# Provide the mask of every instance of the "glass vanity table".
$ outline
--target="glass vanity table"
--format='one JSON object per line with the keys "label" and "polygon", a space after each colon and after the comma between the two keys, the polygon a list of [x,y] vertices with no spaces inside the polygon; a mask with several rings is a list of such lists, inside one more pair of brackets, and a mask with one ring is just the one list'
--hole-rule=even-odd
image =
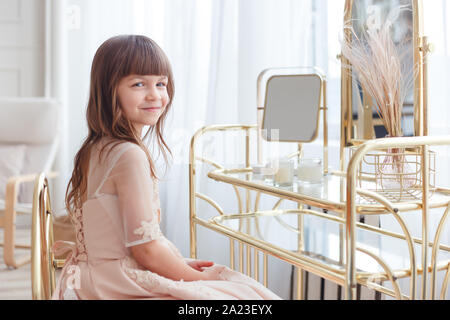
{"label": "glass vanity table", "polygon": [[[253,277],[259,280],[259,254],[263,255],[263,283],[267,286],[267,255],[274,256],[304,270],[343,286],[346,299],[356,299],[356,285],[360,284],[399,299],[445,298],[450,276],[450,246],[442,244],[439,240],[450,210],[450,191],[443,188],[431,188],[429,181],[430,163],[427,155],[430,148],[437,145],[450,145],[450,137],[426,137],[426,75],[423,71],[424,43],[419,21],[421,1],[411,1],[414,29],[413,53],[420,65],[414,100],[414,125],[416,137],[362,140],[352,128],[361,124],[368,125],[366,114],[359,123],[351,122],[353,87],[347,71],[343,72],[342,91],[341,170],[328,173],[328,155],[326,81],[317,70],[275,69],[265,70],[258,79],[258,125],[219,125],[202,128],[192,137],[190,154],[190,246],[192,259],[197,256],[197,224],[226,236],[230,239],[230,265],[233,269],[238,259],[238,271],[244,272],[244,261],[247,267],[246,273],[252,276],[251,255],[253,249]],[[256,158],[262,164],[264,143],[291,142],[299,148],[287,156],[291,158],[301,157],[303,145],[317,139],[321,111],[323,122],[323,149],[324,177],[320,183],[306,184],[296,181],[289,187],[277,187],[252,171],[251,159]],[[364,179],[358,172],[365,155],[373,151],[384,150],[391,147],[403,147],[415,150],[422,156],[421,168],[422,178],[418,196],[398,201],[387,192],[374,192],[374,181]],[[223,165],[199,152],[202,138],[213,132],[242,132],[243,142],[234,146],[245,151],[240,165]],[[234,189],[239,212],[226,212],[216,200],[199,191],[198,179],[200,164],[206,164],[212,168],[205,173],[208,179],[230,186]],[[392,215],[403,230],[400,234],[356,221],[359,215]],[[422,216],[422,238],[413,237],[399,213],[413,212]],[[310,118],[302,121],[317,124],[305,130],[305,126],[295,126],[295,122],[284,121],[282,128],[277,132],[279,120],[274,115],[286,115],[305,114],[306,108]],[[288,94],[280,94],[278,90],[289,88],[295,80],[320,80],[320,84],[312,83],[307,93],[293,90]],[[435,234],[429,234],[428,218],[429,210],[442,208],[442,218]],[[198,209],[198,201],[205,201],[220,214],[206,219]],[[279,199],[272,208],[260,208],[260,199],[264,194]],[[402,292],[397,282],[399,278],[409,278],[409,292]],[[344,154],[347,147],[354,147],[355,151],[346,166]],[[296,209],[279,209],[283,201],[297,203]],[[446,273],[440,288],[436,287],[436,272]],[[346,2],[346,18],[352,17],[353,0]],[[286,82],[282,85],[270,85],[273,79]],[[316,233],[316,242],[304,235]],[[297,288],[302,288],[302,277],[298,276]],[[283,112],[273,113],[274,108],[287,108]],[[239,247],[238,257],[234,256],[236,242]],[[295,95],[309,95],[309,99],[302,99]],[[240,189],[244,191],[245,197],[241,197]],[[256,141],[252,141],[252,132],[256,137]],[[286,102],[287,95],[293,99]],[[279,101],[281,95],[285,100]]]}

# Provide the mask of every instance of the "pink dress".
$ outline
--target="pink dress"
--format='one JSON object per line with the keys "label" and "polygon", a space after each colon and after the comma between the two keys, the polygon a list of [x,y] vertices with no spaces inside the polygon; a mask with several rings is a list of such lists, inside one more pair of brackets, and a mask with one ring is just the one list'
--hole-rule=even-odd
{"label": "pink dress", "polygon": [[[162,234],[159,226],[160,220],[160,206],[156,180],[150,179],[150,168],[144,151],[138,146],[129,142],[122,142],[112,149],[110,154],[105,156],[112,146],[108,146],[102,156],[102,161],[99,160],[99,149],[108,140],[102,139],[92,150],[90,159],[87,192],[88,197],[81,208],[71,217],[76,229],[77,243],[59,241],[54,244],[54,251],[58,254],[71,250],[57,283],[53,299],[73,298],[78,299],[184,299],[188,300],[201,299],[281,299],[255,280],[221,265],[216,264],[202,271],[214,274],[214,281],[174,281],[147,270],[132,257],[129,247],[156,240],[163,242],[173,253],[182,258],[177,248]],[[184,259],[185,263],[190,259]]]}

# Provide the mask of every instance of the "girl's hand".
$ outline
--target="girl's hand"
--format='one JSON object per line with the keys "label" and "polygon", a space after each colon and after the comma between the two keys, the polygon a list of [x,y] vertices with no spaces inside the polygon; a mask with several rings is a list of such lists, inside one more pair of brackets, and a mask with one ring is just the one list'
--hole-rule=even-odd
{"label": "girl's hand", "polygon": [[201,272],[203,271],[203,268],[208,267],[210,267],[215,264],[211,261],[193,260],[194,261],[189,261],[187,264],[194,269]]}

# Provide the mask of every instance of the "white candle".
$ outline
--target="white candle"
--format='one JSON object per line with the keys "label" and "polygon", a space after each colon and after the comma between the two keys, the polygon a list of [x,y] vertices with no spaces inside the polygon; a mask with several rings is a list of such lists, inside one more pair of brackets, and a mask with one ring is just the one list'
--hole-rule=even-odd
{"label": "white candle", "polygon": [[293,184],[293,174],[294,169],[293,162],[290,160],[280,159],[278,163],[278,169],[275,174],[274,178],[276,185],[281,186],[289,186]]}
{"label": "white candle", "polygon": [[297,172],[297,176],[298,180],[311,183],[317,183],[321,182],[323,176],[323,172],[322,163],[321,159],[301,159],[298,166]]}

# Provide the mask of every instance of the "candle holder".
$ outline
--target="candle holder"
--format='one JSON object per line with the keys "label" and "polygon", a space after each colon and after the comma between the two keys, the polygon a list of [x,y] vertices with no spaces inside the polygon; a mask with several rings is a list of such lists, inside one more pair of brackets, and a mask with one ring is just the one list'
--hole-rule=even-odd
{"label": "candle holder", "polygon": [[323,178],[323,164],[322,159],[318,158],[301,158],[298,163],[297,172],[297,177],[298,181],[303,183],[312,184],[321,183]]}
{"label": "candle holder", "polygon": [[280,187],[288,187],[293,185],[294,169],[294,161],[290,159],[279,159],[277,164],[276,167],[276,171],[274,175],[274,182],[275,186]]}

